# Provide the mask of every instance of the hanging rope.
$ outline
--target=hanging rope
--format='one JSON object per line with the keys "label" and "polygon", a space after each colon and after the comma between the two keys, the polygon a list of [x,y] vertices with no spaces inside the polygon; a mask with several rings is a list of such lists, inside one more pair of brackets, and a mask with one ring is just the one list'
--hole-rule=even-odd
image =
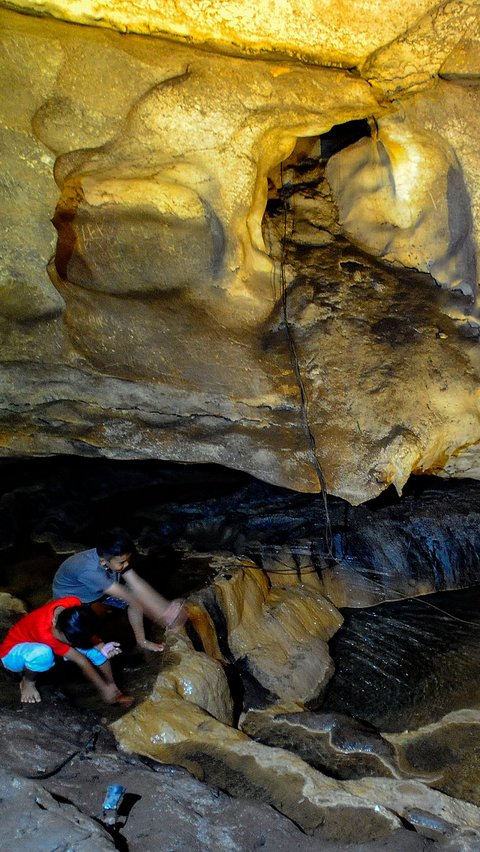
{"label": "hanging rope", "polygon": [[[293,369],[300,392],[302,417],[309,442],[314,466],[321,488],[321,493],[324,505],[326,518],[325,527],[325,538],[328,556],[334,560],[332,531],[328,503],[328,493],[324,474],[319,461],[315,437],[310,425],[309,410],[309,401],[302,375],[300,370],[294,337],[291,325],[288,319],[287,290],[285,270],[287,255],[288,216],[289,212],[283,178],[283,162],[280,166],[281,186],[281,196],[283,208],[283,232],[281,242],[280,273],[280,284],[283,319],[286,331]],[[290,230],[292,234],[295,226],[294,214],[292,214],[292,225]]]}
{"label": "hanging rope", "polygon": [[[342,567],[342,563],[338,561],[333,552],[333,537],[328,502],[328,493],[324,474],[318,456],[315,437],[310,425],[309,408],[309,401],[302,375],[300,369],[293,330],[288,318],[287,287],[285,270],[287,259],[287,250],[288,232],[293,233],[295,228],[294,207],[287,202],[288,194],[284,184],[283,173],[283,162],[280,166],[281,185],[280,196],[282,201],[283,221],[280,261],[280,290],[283,320],[286,331],[292,366],[300,393],[302,416],[311,451],[314,466],[321,488],[321,492],[325,513],[325,540],[327,550],[326,554],[335,565]],[[448,618],[461,623],[478,626],[478,622],[463,619],[426,600],[421,596],[413,596],[404,595],[401,591],[390,586],[390,590],[398,596],[397,600],[415,601],[419,604],[437,611]],[[269,573],[293,573],[298,571],[298,567],[292,568],[286,566],[282,569],[267,568]],[[384,591],[384,586],[377,580],[369,578],[369,583],[380,590]],[[303,548],[296,546],[290,547],[291,552],[303,552]],[[271,234],[269,229],[270,254],[273,255]],[[274,279],[273,285],[276,292],[276,283]],[[256,549],[251,546],[250,551]],[[278,563],[282,564],[279,558]]]}

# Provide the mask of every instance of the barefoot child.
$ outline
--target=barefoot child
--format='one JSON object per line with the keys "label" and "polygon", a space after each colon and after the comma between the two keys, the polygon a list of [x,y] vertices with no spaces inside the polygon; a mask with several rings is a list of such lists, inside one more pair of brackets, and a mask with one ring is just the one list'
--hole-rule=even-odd
{"label": "barefoot child", "polygon": [[121,652],[118,642],[106,645],[95,637],[95,619],[90,609],[82,605],[78,597],[70,596],[46,604],[24,616],[10,629],[0,646],[0,659],[6,669],[22,675],[20,684],[21,702],[26,703],[35,703],[42,700],[35,683],[38,673],[46,671],[55,666],[55,654],[76,663],[87,677],[96,687],[107,703],[131,703],[132,699],[122,694],[114,681],[109,658]]}
{"label": "barefoot child", "polygon": [[117,608],[125,608],[138,646],[151,651],[162,651],[164,646],[146,639],[144,628],[144,615],[170,629],[180,626],[184,623],[186,617],[181,600],[170,601],[162,597],[155,589],[136,573],[130,565],[130,561],[134,548],[134,544],[126,532],[118,527],[100,534],[95,548],[77,553],[67,559],[61,564],[54,577],[52,590],[54,598],[60,598],[66,595],[74,595],[79,597],[83,603],[104,603]]}

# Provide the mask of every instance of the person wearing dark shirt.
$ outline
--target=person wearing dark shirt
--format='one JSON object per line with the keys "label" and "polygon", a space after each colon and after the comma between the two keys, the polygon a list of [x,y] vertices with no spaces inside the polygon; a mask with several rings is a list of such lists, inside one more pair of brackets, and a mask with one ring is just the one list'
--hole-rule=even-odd
{"label": "person wearing dark shirt", "polygon": [[130,564],[131,557],[134,551],[134,544],[126,532],[118,528],[103,532],[99,537],[95,548],[79,552],[68,558],[61,564],[53,579],[53,597],[58,598],[68,595],[75,595],[84,603],[103,602],[116,607],[125,608],[138,645],[142,648],[154,651],[163,651],[164,645],[150,641],[145,637],[144,620],[145,615],[169,630],[185,623],[186,617],[181,600],[168,601],[134,571]]}

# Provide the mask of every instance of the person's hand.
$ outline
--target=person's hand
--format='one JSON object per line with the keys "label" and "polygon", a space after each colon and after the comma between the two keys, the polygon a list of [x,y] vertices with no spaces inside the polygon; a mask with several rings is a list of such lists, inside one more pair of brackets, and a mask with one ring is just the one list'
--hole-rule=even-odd
{"label": "person's hand", "polygon": [[105,644],[101,647],[99,649],[104,656],[108,659],[122,653],[122,650],[119,642],[110,642]]}

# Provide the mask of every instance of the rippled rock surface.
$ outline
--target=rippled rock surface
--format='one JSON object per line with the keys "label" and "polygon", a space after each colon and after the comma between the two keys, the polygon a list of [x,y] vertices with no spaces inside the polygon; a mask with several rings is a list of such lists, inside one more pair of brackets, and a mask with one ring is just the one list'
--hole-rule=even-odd
{"label": "rippled rock surface", "polygon": [[336,664],[335,676],[330,683],[323,709],[342,711],[370,722],[381,729],[399,731],[424,725],[463,707],[477,707],[480,702],[480,586],[475,586],[468,589],[406,600],[347,613],[344,625],[331,644],[331,651]]}
{"label": "rippled rock surface", "polygon": [[[450,482],[434,478],[412,478],[401,499],[392,488],[382,497],[356,508],[337,498],[300,494],[265,484],[215,466],[179,466],[158,462],[122,462],[61,457],[27,462],[1,462],[2,484],[0,488],[0,547],[4,552],[5,583],[13,577],[8,565],[22,553],[31,558],[32,550],[46,560],[90,546],[99,528],[119,523],[130,530],[143,556],[142,568],[173,594],[182,594],[201,587],[214,570],[202,554],[222,553],[249,558],[269,574],[293,575],[308,571],[318,575],[323,593],[338,607],[369,606],[383,601],[476,585],[480,574],[480,488],[475,481]],[[28,575],[28,564],[16,577]]]}

